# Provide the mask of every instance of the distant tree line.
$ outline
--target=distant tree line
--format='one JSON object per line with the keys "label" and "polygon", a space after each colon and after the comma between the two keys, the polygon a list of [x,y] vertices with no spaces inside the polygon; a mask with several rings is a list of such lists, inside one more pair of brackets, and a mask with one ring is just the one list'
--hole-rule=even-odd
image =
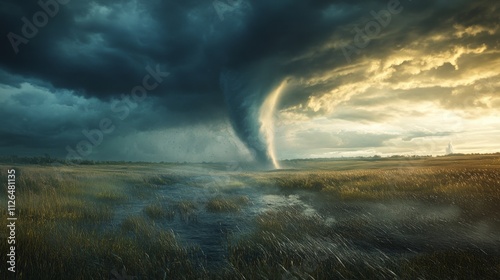
{"label": "distant tree line", "polygon": [[4,163],[25,164],[47,165],[60,164],[65,164],[72,165],[76,164],[85,165],[92,165],[98,163],[93,160],[68,160],[56,158],[46,154],[43,156],[38,156],[26,157],[13,155],[9,156],[0,156],[0,162]]}
{"label": "distant tree line", "polygon": [[[70,160],[53,157],[47,154],[40,156],[25,157],[13,155],[9,156],[0,156],[0,163],[21,164],[50,165],[84,165],[113,164],[117,165],[134,163],[139,164],[157,164],[159,163],[140,161],[107,161],[85,160]],[[419,159],[432,157],[432,155],[395,155],[384,157],[377,155],[369,156],[364,157],[360,156],[356,157],[326,158],[316,158],[294,159],[283,160],[286,162],[315,161],[327,161],[358,160],[369,161],[399,159]],[[452,157],[468,155],[488,155],[488,154],[473,153],[469,154],[457,153],[456,154],[442,155],[436,157]],[[186,162],[165,162],[163,161],[158,164],[173,164],[177,165],[182,164],[191,164]],[[488,153],[491,155],[500,155],[500,151],[496,153]],[[206,161],[201,164],[208,164]]]}
{"label": "distant tree line", "polygon": [[[353,160],[368,161],[386,160],[403,159],[421,159],[434,157],[433,155],[395,155],[387,156],[376,155],[372,156],[363,156],[347,157],[341,156],[343,157],[329,158],[312,158],[292,159],[288,159],[283,161],[288,162],[313,161],[319,161],[317,162],[326,161],[344,161],[342,160],[349,161]],[[472,153],[468,154],[460,153],[456,153],[444,155],[436,155],[435,157],[454,157],[470,155],[500,155],[500,151],[495,153]]]}
{"label": "distant tree line", "polygon": [[[152,164],[152,162],[147,162],[141,161],[137,162],[127,161],[101,161],[84,159],[82,160],[70,160],[53,157],[47,154],[42,156],[38,156],[26,157],[13,155],[9,156],[0,156],[0,163],[23,164],[46,165],[88,165],[109,164],[113,164],[117,165],[122,164],[136,163],[147,164]],[[160,163],[167,164],[166,162],[162,162]]]}

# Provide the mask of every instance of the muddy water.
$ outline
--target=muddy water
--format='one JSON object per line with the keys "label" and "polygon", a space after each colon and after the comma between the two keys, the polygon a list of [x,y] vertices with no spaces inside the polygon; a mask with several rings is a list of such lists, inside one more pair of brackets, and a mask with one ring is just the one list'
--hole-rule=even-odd
{"label": "muddy water", "polygon": [[[175,208],[178,203],[187,202],[194,203],[195,209],[190,213],[184,216],[177,210],[174,218],[154,221],[167,230],[172,230],[183,244],[189,246],[199,246],[207,260],[209,266],[225,259],[228,237],[236,238],[241,235],[252,231],[255,227],[254,219],[261,213],[286,206],[296,206],[301,208],[306,215],[318,214],[309,202],[305,201],[300,194],[284,194],[278,189],[243,186],[224,188],[209,185],[203,186],[195,186],[183,184],[173,184],[175,185],[164,186],[155,191],[154,198],[141,199],[133,198],[127,202],[115,206],[114,212],[115,216],[110,225],[114,229],[118,228],[125,218],[137,215],[144,215],[144,208],[153,203],[159,203],[165,208]],[[206,205],[209,200],[216,197],[229,198],[246,197],[249,203],[242,203],[240,211],[230,212],[211,212],[206,210]]]}

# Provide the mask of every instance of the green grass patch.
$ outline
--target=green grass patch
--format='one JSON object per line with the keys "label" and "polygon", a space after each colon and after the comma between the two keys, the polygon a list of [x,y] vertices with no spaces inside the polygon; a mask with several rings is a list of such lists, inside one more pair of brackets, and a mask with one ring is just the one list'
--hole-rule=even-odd
{"label": "green grass patch", "polygon": [[149,217],[153,219],[166,219],[170,220],[174,219],[175,215],[175,210],[172,208],[166,208],[161,205],[161,204],[157,203],[146,206],[144,209],[144,213]]}
{"label": "green grass patch", "polygon": [[225,197],[219,196],[214,198],[213,198],[208,201],[206,207],[207,211],[212,212],[237,212],[241,210],[241,207],[249,203],[249,201],[248,197],[244,196],[232,197]]}

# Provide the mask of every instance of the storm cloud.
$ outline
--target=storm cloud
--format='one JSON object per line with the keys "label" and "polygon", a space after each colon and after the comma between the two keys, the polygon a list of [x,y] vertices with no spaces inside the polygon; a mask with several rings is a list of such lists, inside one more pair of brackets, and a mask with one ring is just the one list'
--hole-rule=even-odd
{"label": "storm cloud", "polygon": [[[103,118],[109,118],[117,128],[105,136],[102,143],[88,158],[167,161],[240,160],[252,156],[265,161],[268,153],[261,140],[250,140],[256,137],[255,111],[276,86],[285,79],[289,80],[278,104],[275,130],[278,154],[283,158],[317,155],[320,148],[325,151],[376,149],[379,153],[410,152],[412,140],[433,137],[433,141],[448,143],[451,139],[459,152],[461,139],[475,140],[478,133],[468,130],[478,126],[477,120],[491,133],[499,132],[496,125],[500,85],[499,24],[500,4],[489,1],[349,1],[249,0],[212,2],[198,0],[168,1],[43,1],[39,3],[57,3],[57,10],[40,28],[35,25],[44,6],[55,11],[54,5],[41,5],[35,1],[0,1],[0,99],[2,126],[0,130],[1,154],[34,155],[48,153],[62,157],[83,138],[82,131],[96,129]],[[143,82],[148,66],[170,73],[156,88],[147,92],[147,98],[130,106],[130,112],[123,120],[112,107]],[[356,45],[357,27],[365,31],[371,21],[380,24],[364,46]],[[390,7],[397,7],[401,12],[391,14],[389,23],[383,25],[373,14],[383,15]],[[432,125],[428,118],[445,118],[441,126]],[[235,93],[227,88],[235,83],[244,88]],[[331,139],[341,139],[342,144],[322,143]],[[27,21],[38,31],[25,27]],[[31,31],[32,38],[26,37],[26,30]]]}

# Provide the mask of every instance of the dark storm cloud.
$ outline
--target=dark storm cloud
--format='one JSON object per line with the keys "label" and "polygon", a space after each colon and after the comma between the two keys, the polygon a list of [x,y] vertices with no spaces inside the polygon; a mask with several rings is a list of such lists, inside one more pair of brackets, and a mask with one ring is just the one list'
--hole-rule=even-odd
{"label": "dark storm cloud", "polygon": [[[32,21],[32,15],[41,9],[35,2],[21,3],[14,1],[4,1],[1,20],[1,50],[3,54],[1,61],[2,68],[9,72],[50,82],[54,87],[76,90],[82,94],[104,98],[129,90],[143,74],[145,65],[155,63],[167,67],[174,77],[165,83],[162,95],[175,94],[202,94],[196,98],[202,103],[220,103],[219,75],[223,68],[244,69],[255,62],[276,58],[276,75],[282,75],[286,72],[298,72],[292,67],[288,70],[282,68],[288,60],[305,52],[314,50],[317,45],[325,42],[339,24],[353,20],[346,17],[368,12],[375,2],[368,3],[365,11],[349,6],[346,1],[251,1],[252,11],[234,18],[228,11],[224,21],[219,20],[211,1],[161,1],[121,2],[113,1],[71,1],[65,5],[60,5],[60,11],[26,44],[19,44],[19,53],[15,55],[7,36],[10,31],[21,36],[22,16]],[[325,11],[337,8],[345,12],[341,15],[329,17],[324,15]]]}
{"label": "dark storm cloud", "polygon": [[[264,95],[284,77],[290,77],[294,82],[281,102],[281,109],[306,103],[311,97],[320,96],[347,83],[366,78],[353,74],[309,83],[331,70],[349,66],[341,47],[353,40],[352,28],[373,19],[370,12],[387,8],[388,0],[355,2],[332,0],[301,1],[297,0],[250,0],[245,10],[226,11],[222,21],[211,1],[192,0],[178,1],[70,1],[64,5],[59,5],[59,12],[25,44],[20,44],[17,55],[7,37],[10,32],[22,36],[23,16],[32,22],[33,15],[42,9],[35,1],[12,1],[0,1],[0,83],[10,88],[20,88],[23,82],[45,87],[60,104],[65,99],[73,109],[59,115],[64,121],[53,115],[50,102],[44,103],[32,94],[18,92],[9,102],[0,100],[4,120],[9,120],[9,128],[2,130],[2,145],[47,146],[75,140],[75,134],[109,114],[109,103],[139,84],[146,73],[145,67],[159,65],[171,74],[157,89],[149,93],[153,97],[144,103],[127,122],[128,132],[153,130],[197,123],[209,123],[213,120],[222,120],[233,114],[237,105],[229,104],[220,84],[221,73],[225,71],[262,74],[258,67],[265,64],[268,83],[259,84]],[[357,54],[352,56],[353,62],[366,57],[382,57],[430,34],[447,33],[454,24],[469,26],[477,24],[494,27],[498,14],[498,4],[490,1],[401,1],[405,14],[393,16],[392,23]],[[354,119],[369,119],[367,111],[361,109],[355,112],[339,112],[336,116]],[[449,65],[444,65],[428,74],[445,78],[452,70]],[[488,46],[497,46],[499,41],[486,34],[479,34]],[[31,117],[29,110],[37,108],[39,118]],[[434,48],[446,48],[450,42],[443,42]],[[373,114],[382,120],[389,114]],[[475,40],[466,36],[462,40],[469,40],[472,45]],[[80,108],[71,102],[82,102]],[[26,122],[14,121],[13,116]],[[84,108],[93,104],[90,110]]]}

